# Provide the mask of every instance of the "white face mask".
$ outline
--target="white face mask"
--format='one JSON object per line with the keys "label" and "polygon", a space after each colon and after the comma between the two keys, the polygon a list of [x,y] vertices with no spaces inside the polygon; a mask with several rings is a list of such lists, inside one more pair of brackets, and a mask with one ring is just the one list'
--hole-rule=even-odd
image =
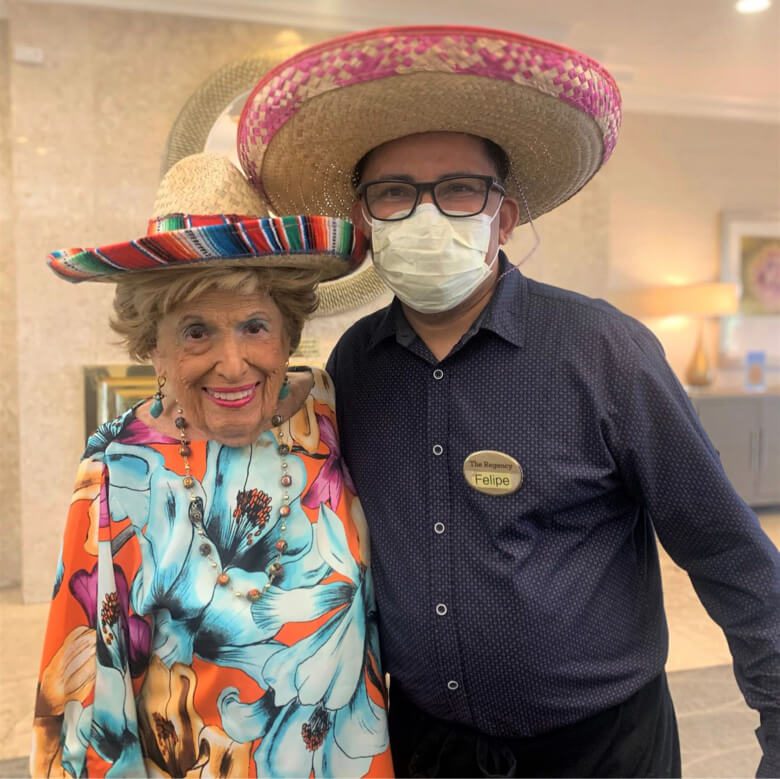
{"label": "white face mask", "polygon": [[470,217],[449,218],[440,213],[434,204],[420,204],[410,218],[397,221],[384,221],[366,218],[371,225],[373,262],[377,272],[398,298],[412,309],[421,313],[437,313],[451,310],[470,296],[490,275],[498,253],[487,264],[485,260],[491,237],[491,227],[498,211],[492,216],[482,213]]}

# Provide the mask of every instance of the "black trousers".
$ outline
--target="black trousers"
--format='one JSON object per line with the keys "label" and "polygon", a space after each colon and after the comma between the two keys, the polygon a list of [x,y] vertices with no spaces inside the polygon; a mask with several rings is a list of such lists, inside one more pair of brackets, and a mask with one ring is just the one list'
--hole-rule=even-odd
{"label": "black trousers", "polygon": [[389,715],[390,739],[396,773],[400,777],[681,777],[681,763],[677,725],[665,674],[661,674],[623,703],[582,720],[535,737],[523,738],[492,737],[474,730],[430,717],[410,702],[398,685],[391,682]]}

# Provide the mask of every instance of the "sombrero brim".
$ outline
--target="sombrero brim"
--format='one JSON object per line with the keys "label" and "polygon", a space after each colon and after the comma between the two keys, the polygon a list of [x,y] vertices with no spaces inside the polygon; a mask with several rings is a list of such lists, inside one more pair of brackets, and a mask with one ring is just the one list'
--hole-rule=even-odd
{"label": "sombrero brim", "polygon": [[239,154],[244,170],[277,212],[312,211],[347,217],[354,195],[352,176],[357,162],[370,150],[390,140],[421,132],[438,131],[463,132],[491,139],[507,153],[511,166],[508,194],[525,199],[532,218],[547,212],[579,191],[612,153],[620,122],[620,95],[612,78],[596,61],[564,47],[507,32],[463,27],[415,27],[377,30],[332,40],[302,52],[271,71],[259,83],[245,104],[239,126]]}
{"label": "sombrero brim", "polygon": [[351,272],[365,257],[366,243],[364,236],[346,220],[319,216],[249,218],[150,234],[137,240],[94,248],[61,249],[48,254],[48,265],[59,277],[71,282],[94,281],[116,282],[129,273],[156,270],[171,270],[206,266],[235,267],[274,267],[318,270],[322,280],[334,279]]}

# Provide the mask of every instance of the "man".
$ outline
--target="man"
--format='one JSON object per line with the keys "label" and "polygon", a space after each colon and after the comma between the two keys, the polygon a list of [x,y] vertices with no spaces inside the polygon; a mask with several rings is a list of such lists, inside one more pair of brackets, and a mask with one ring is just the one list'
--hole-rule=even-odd
{"label": "man", "polygon": [[611,154],[619,123],[619,95],[608,73],[581,54],[514,34],[464,28],[379,30],[331,41],[286,62],[262,81],[248,101],[240,129],[241,163],[280,211],[347,210],[371,239],[375,269],[396,294],[392,305],[356,323],[340,340],[327,365],[337,389],[342,449],[370,523],[384,665],[390,676],[391,741],[398,774],[425,776],[680,776],[677,728],[664,673],[667,637],[655,536],[689,573],[705,606],[729,637],[738,681],[749,704],[761,712],[762,777],[780,773],[780,556],[729,482],[684,393],[650,331],[605,303],[525,279],[499,250],[518,223],[549,210],[578,191]]}

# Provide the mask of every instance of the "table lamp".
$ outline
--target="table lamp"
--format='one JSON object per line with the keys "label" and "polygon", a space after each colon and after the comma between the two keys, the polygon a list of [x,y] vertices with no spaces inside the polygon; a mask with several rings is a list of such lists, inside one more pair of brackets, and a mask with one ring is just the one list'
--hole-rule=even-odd
{"label": "table lamp", "polygon": [[611,296],[612,302],[623,311],[638,318],[657,318],[675,316],[697,317],[700,321],[695,349],[688,365],[685,377],[687,384],[694,386],[708,386],[714,378],[714,367],[707,353],[704,336],[704,319],[732,314],[738,310],[739,289],[737,284],[728,282],[703,282],[689,284],[648,287],[618,292]]}

